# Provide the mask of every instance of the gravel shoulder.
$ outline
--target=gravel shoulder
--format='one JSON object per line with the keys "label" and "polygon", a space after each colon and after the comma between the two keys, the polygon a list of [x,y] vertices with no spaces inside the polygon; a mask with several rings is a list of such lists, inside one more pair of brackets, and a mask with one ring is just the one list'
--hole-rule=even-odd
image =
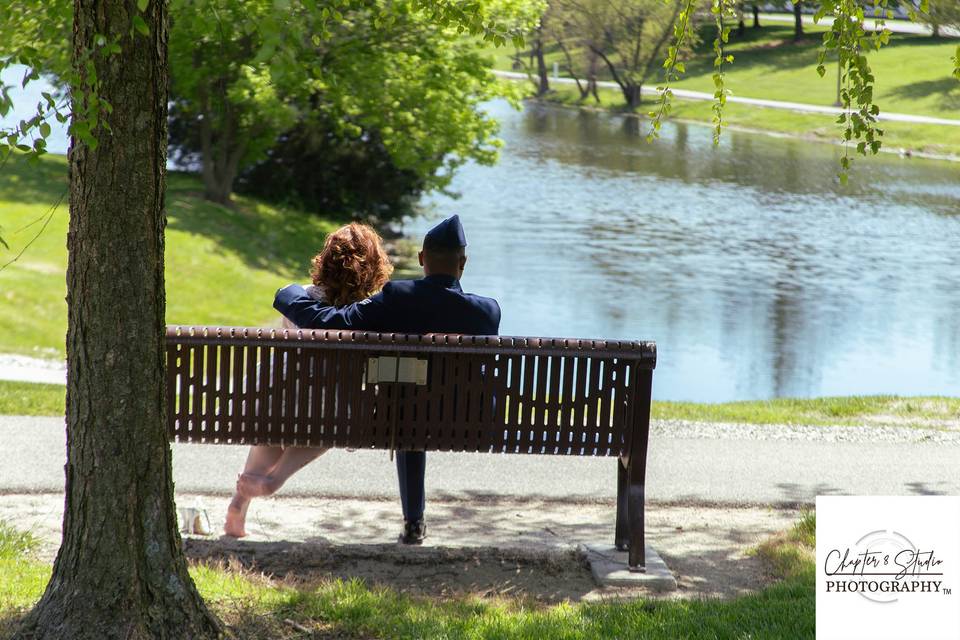
{"label": "gravel shoulder", "polygon": [[960,445],[960,427],[956,424],[945,424],[942,429],[924,428],[905,426],[876,426],[872,425],[854,426],[841,425],[835,426],[822,426],[775,424],[749,424],[694,422],[679,420],[659,420],[651,423],[651,436],[673,438],[783,441],[833,442],[882,443],[930,443]]}

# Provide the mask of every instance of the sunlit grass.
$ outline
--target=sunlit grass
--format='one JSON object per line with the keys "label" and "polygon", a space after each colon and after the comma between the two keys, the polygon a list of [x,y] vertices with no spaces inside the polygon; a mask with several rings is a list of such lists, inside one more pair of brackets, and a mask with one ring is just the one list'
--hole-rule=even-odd
{"label": "sunlit grass", "polygon": [[[231,208],[204,201],[199,179],[183,174],[170,174],[167,188],[166,273],[167,323],[192,324],[267,326],[278,323],[279,318],[271,306],[275,289],[292,281],[308,281],[309,259],[321,248],[325,237],[340,221],[273,206],[239,196]],[[66,328],[66,237],[68,214],[66,199],[54,212],[46,229],[26,251],[22,258],[0,273],[0,352],[55,358],[64,357]],[[11,250],[0,248],[0,264],[5,263],[29,243],[41,226],[45,216],[67,188],[65,157],[49,154],[35,167],[14,155],[0,174],[0,226]]]}
{"label": "sunlit grass", "polygon": [[[803,399],[789,398],[764,401],[751,401],[720,403],[708,403],[653,401],[651,417],[658,420],[684,420],[696,422],[781,425],[840,425],[907,426],[933,428],[960,428],[960,398],[929,396],[923,397],[875,396],[851,396]],[[64,386],[0,381],[0,415],[62,416],[64,412],[65,393]]]}
{"label": "sunlit grass", "polygon": [[774,575],[780,578],[804,578],[812,581],[814,577],[816,522],[815,512],[806,510],[802,515],[801,520],[793,526],[791,530],[761,543],[755,550],[758,555],[763,558]]}
{"label": "sunlit grass", "polygon": [[955,428],[960,426],[960,398],[931,396],[925,397],[877,396],[824,397],[807,399],[785,398],[762,401],[729,402],[716,404],[681,402],[654,402],[652,412],[653,418],[713,422],[756,424],[837,425],[882,425],[928,427],[935,428],[948,426]]}
{"label": "sunlit grass", "polygon": [[[407,596],[388,589],[372,589],[359,580],[345,581],[338,580],[309,585],[286,584],[283,580],[264,578],[222,567],[194,566],[191,572],[205,601],[240,638],[284,638],[307,637],[303,630],[345,637],[546,640],[582,640],[632,638],[668,639],[683,638],[812,638],[814,633],[814,596],[812,579],[806,575],[793,577],[760,592],[728,601],[712,599],[680,601],[643,600],[625,603],[563,604],[534,609],[512,600],[486,601],[473,598],[442,600]],[[6,567],[0,578],[0,631],[20,617],[41,594],[50,569],[35,562],[22,561]]]}
{"label": "sunlit grass", "polygon": [[47,416],[56,416],[63,415],[65,410],[65,389],[64,385],[26,383],[22,382],[0,381],[0,415]]}

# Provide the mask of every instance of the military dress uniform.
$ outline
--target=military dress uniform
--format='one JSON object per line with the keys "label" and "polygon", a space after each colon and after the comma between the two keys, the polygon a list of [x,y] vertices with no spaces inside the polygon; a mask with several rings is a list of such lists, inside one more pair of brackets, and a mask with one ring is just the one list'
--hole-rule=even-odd
{"label": "military dress uniform", "polygon": [[[298,285],[290,285],[278,291],[273,306],[297,326],[306,329],[357,330],[414,334],[447,333],[478,335],[498,335],[501,313],[497,300],[464,292],[455,276],[434,274],[417,280],[388,281],[381,292],[365,300],[338,308],[313,299]],[[425,467],[425,451],[397,452],[396,458],[404,522],[422,524],[425,505],[424,479]],[[465,236],[457,215],[442,222],[428,232],[424,242],[431,241],[433,245],[454,248],[466,246]]]}

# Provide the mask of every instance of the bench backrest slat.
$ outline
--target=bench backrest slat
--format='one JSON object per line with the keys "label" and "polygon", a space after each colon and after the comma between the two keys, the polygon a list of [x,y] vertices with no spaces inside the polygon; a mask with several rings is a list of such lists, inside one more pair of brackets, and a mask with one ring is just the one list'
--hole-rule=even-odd
{"label": "bench backrest slat", "polygon": [[[167,400],[170,435],[178,441],[421,450],[478,451],[575,455],[620,455],[629,451],[631,438],[640,429],[645,440],[650,411],[638,408],[639,371],[650,372],[655,365],[655,344],[638,342],[454,336],[411,336],[342,332],[170,327],[167,334]],[[426,385],[370,379],[371,360],[396,366],[411,365],[413,357],[426,362]]]}

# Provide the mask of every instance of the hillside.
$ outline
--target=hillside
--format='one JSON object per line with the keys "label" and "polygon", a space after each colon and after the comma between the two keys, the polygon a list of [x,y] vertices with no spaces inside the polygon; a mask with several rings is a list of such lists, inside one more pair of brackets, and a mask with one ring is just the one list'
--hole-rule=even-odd
{"label": "hillside", "polygon": [[[203,200],[200,182],[191,175],[173,173],[168,177],[166,251],[167,322],[179,324],[272,325],[278,320],[270,305],[276,288],[290,281],[305,281],[311,256],[322,246],[325,235],[342,220],[315,216],[238,196],[232,209]],[[0,228],[11,249],[0,248],[0,264],[6,263],[32,239],[55,203],[62,197],[45,230],[19,260],[0,273],[0,352],[62,359],[66,329],[65,274],[67,261],[66,240],[68,218],[66,157],[49,155],[36,166],[14,157],[0,170]]]}

